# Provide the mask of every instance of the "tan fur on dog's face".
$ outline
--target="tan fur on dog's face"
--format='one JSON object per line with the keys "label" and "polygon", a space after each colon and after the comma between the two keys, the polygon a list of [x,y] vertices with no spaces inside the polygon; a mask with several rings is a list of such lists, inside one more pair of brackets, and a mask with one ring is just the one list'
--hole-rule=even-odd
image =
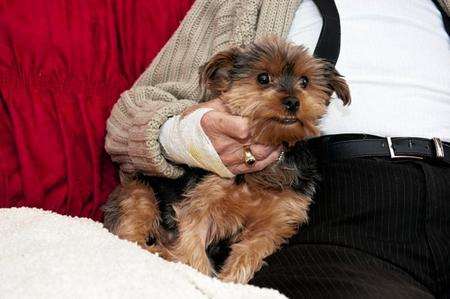
{"label": "tan fur on dog's face", "polygon": [[323,60],[315,58],[308,54],[305,48],[288,43],[276,37],[270,37],[258,41],[246,47],[238,47],[218,53],[201,68],[200,80],[211,92],[213,96],[219,96],[233,114],[249,118],[254,142],[265,144],[277,145],[283,142],[293,143],[304,138],[318,135],[319,131],[317,127],[318,121],[325,113],[332,94],[335,91],[345,104],[350,103],[350,94],[346,82],[335,69],[333,65]]}

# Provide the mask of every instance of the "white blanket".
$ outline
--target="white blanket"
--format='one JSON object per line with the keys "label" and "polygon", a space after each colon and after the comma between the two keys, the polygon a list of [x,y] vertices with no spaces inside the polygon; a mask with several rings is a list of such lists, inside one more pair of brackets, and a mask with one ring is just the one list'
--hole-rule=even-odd
{"label": "white blanket", "polygon": [[147,252],[131,242],[121,240],[104,229],[100,223],[84,218],[73,218],[37,209],[23,208],[13,208],[9,209],[0,209],[0,298],[175,298],[179,299],[190,298],[287,298],[274,290],[257,288],[247,285],[227,284],[203,275],[191,268],[179,263],[171,263]]}

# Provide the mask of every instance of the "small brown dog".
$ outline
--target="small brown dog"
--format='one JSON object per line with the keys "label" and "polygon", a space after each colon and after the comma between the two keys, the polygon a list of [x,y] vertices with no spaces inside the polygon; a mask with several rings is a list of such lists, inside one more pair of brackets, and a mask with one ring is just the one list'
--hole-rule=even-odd
{"label": "small brown dog", "polygon": [[209,92],[209,98],[219,97],[233,114],[248,118],[254,143],[273,145],[286,144],[284,158],[262,171],[238,176],[234,179],[226,179],[213,174],[200,175],[198,170],[187,169],[187,174],[178,180],[142,178],[123,186],[114,191],[105,207],[105,226],[120,237],[137,243],[152,252],[160,252],[165,259],[181,261],[208,275],[216,275],[214,267],[207,253],[207,248],[225,239],[229,241],[231,252],[217,275],[221,280],[247,283],[261,267],[265,258],[274,252],[308,220],[307,213],[318,178],[314,160],[301,140],[318,135],[317,122],[325,113],[333,91],[347,104],[351,101],[347,84],[331,64],[308,54],[305,48],[288,43],[276,37],[262,39],[245,47],[236,47],[216,54],[200,69],[200,80]]}

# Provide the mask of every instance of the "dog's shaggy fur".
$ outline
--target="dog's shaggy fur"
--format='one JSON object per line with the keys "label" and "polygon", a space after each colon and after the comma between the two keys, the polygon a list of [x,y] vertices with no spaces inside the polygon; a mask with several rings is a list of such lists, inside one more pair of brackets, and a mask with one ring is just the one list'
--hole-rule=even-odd
{"label": "dog's shaggy fur", "polygon": [[[153,252],[158,252],[167,259],[181,261],[208,275],[217,275],[221,280],[247,283],[261,267],[264,258],[276,251],[288,238],[295,234],[299,226],[307,221],[307,212],[319,178],[315,166],[314,159],[305,146],[303,139],[319,135],[318,121],[325,113],[332,93],[336,92],[346,105],[351,101],[347,83],[330,63],[310,56],[305,48],[291,44],[271,36],[244,47],[235,47],[215,55],[200,69],[200,80],[208,92],[207,100],[218,96],[233,114],[248,118],[251,130],[252,142],[270,145],[285,144],[285,154],[282,160],[259,172],[236,176],[236,179],[228,179],[197,169],[187,169],[186,174],[179,179],[150,178],[141,176],[131,183],[120,186],[111,195],[105,207],[105,226],[119,237],[133,241]],[[216,270],[206,250],[224,240],[228,241],[230,252],[222,267]]]}

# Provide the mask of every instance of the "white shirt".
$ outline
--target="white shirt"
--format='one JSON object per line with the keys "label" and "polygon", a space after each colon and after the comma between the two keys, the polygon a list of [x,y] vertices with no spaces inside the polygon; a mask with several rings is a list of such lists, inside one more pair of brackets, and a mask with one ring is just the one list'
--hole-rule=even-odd
{"label": "white shirt", "polygon": [[[348,81],[352,98],[352,104],[344,108],[339,100],[333,100],[326,115],[321,122],[322,134],[357,133],[364,133],[382,136],[402,136],[431,138],[435,136],[450,142],[450,41],[443,25],[442,16],[431,0],[335,0],[340,15],[341,25],[341,49],[336,68]],[[322,27],[322,17],[312,0],[303,0],[296,13],[287,38],[297,44],[305,44],[313,53]]]}

